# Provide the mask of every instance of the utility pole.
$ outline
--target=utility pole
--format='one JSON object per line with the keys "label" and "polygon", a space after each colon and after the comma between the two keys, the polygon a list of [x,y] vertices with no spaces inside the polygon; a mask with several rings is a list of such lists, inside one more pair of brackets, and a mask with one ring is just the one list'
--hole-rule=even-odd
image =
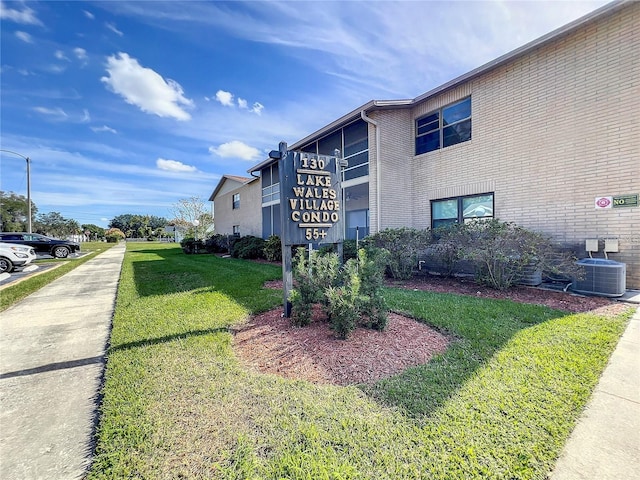
{"label": "utility pole", "polygon": [[27,189],[27,214],[28,218],[27,225],[27,232],[32,234],[32,222],[31,199],[31,193],[30,170],[30,158],[19,153],[10,150],[0,149],[0,152],[3,152],[15,155],[22,158],[26,160],[26,167]]}

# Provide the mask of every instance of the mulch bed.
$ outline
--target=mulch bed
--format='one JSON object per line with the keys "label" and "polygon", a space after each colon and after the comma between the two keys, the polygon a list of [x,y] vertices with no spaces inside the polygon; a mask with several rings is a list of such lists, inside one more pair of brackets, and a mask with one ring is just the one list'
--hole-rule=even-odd
{"label": "mulch bed", "polygon": [[[309,327],[292,327],[290,320],[282,317],[282,307],[251,317],[248,323],[235,333],[234,350],[247,366],[263,373],[269,373],[292,379],[301,379],[320,384],[350,385],[361,383],[371,383],[394,375],[410,367],[427,363],[433,356],[445,351],[451,339],[431,328],[410,318],[390,312],[387,330],[382,332],[361,328],[356,329],[347,340],[337,340],[320,308],[316,306],[314,312],[314,320]],[[514,287],[506,291],[500,291],[478,285],[471,280],[435,277],[423,277],[400,282],[388,281],[389,286],[411,289],[468,295],[484,298],[509,299],[518,302],[542,305],[573,313],[592,311],[605,315],[615,315],[627,309],[630,305],[602,297],[590,297],[529,287]],[[282,280],[265,283],[266,288],[282,288]]]}

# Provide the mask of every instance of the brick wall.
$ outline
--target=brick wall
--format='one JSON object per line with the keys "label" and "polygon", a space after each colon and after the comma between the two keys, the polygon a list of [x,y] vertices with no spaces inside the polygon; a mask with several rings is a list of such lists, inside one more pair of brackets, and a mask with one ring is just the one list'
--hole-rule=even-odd
{"label": "brick wall", "polygon": [[[596,210],[593,203],[596,196],[640,193],[640,27],[640,2],[631,2],[623,8],[508,63],[416,105],[413,109],[371,112],[369,116],[379,122],[381,138],[382,228],[406,225],[422,228],[430,226],[430,201],[434,199],[495,191],[495,217],[548,234],[567,245],[583,245],[586,238],[619,238],[620,252],[608,257],[627,263],[627,288],[640,288],[640,208]],[[440,150],[414,157],[414,119],[469,95],[472,97],[472,140]],[[372,225],[375,217],[375,172],[371,174]],[[370,134],[370,146],[374,145],[374,137]]]}

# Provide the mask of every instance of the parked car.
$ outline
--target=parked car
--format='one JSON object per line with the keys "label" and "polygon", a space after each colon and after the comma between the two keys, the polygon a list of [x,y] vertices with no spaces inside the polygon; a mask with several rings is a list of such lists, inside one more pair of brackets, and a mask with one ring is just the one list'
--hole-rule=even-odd
{"label": "parked car", "polygon": [[17,271],[22,269],[36,258],[35,250],[31,246],[0,242],[0,273],[9,273],[13,271]]}
{"label": "parked car", "polygon": [[37,253],[45,253],[57,258],[65,258],[70,254],[80,251],[80,244],[76,242],[48,237],[43,235],[31,233],[17,232],[2,232],[0,235],[0,242],[7,242],[24,245],[28,245],[34,248]]}

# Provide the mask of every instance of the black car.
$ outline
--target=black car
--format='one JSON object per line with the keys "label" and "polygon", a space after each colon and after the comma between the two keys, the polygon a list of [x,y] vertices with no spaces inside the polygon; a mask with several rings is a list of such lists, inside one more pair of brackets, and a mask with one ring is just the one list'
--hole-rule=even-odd
{"label": "black car", "polygon": [[0,241],[16,244],[20,244],[32,246],[37,253],[45,253],[57,258],[65,258],[70,254],[80,251],[80,244],[76,242],[48,237],[43,235],[33,233],[13,232],[2,232],[0,235]]}

